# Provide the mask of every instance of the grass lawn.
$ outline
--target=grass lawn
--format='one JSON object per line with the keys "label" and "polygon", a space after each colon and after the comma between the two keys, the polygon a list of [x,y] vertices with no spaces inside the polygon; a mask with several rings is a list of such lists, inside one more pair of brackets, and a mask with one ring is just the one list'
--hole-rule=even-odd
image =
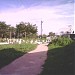
{"label": "grass lawn", "polygon": [[49,49],[47,54],[47,58],[44,65],[42,66],[44,67],[42,73],[39,75],[74,75],[74,54],[75,46],[75,42],[74,42],[70,44],[62,47],[63,46],[54,46],[50,45],[52,46],[49,45]]}
{"label": "grass lawn", "polygon": [[16,44],[4,45],[0,45],[0,69],[5,66],[7,65],[16,59],[28,52],[36,48],[37,45],[33,44],[28,44],[24,43],[22,44]]}

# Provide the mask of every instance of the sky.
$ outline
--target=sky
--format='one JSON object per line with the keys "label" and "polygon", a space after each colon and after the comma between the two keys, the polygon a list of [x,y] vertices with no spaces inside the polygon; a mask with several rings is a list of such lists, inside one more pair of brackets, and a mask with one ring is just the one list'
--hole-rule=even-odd
{"label": "sky", "polygon": [[70,25],[72,26],[72,30],[75,30],[75,26],[74,21],[75,14],[74,14],[75,12],[74,7],[75,3],[74,0],[0,0],[0,21],[5,21],[6,23],[7,24],[8,24],[15,27],[16,25],[17,24],[18,24],[23,21],[24,22],[30,22],[32,24],[36,24],[36,25],[38,29],[38,34],[41,34],[41,21],[43,21],[42,26],[43,30],[42,28],[42,33],[44,34],[48,34],[50,32],[60,33],[62,31],[66,31],[70,29],[69,26]]}

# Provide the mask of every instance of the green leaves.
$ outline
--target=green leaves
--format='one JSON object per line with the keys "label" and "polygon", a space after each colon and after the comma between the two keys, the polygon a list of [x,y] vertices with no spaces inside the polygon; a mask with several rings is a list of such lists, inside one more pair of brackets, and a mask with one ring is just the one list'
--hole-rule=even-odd
{"label": "green leaves", "polygon": [[8,25],[4,22],[0,22],[0,37],[3,38],[9,38],[10,36],[10,31],[12,36],[13,37],[14,37],[15,29],[16,28],[9,26],[11,25]]}
{"label": "green leaves", "polygon": [[16,34],[21,37],[25,37],[25,36],[29,37],[33,35],[33,34],[37,34],[37,29],[36,25],[33,25],[28,22],[28,23],[21,22],[21,23],[16,26]]}
{"label": "green leaves", "polygon": [[73,42],[70,38],[66,37],[59,37],[59,38],[52,41],[53,44],[56,45],[60,46],[64,46],[68,45]]}
{"label": "green leaves", "polygon": [[[32,35],[32,37],[37,35],[37,27],[35,23],[34,25],[29,23],[30,22],[26,23],[27,22],[23,23],[25,22],[21,22],[18,24],[16,24],[16,28],[11,26],[12,25],[8,25],[4,22],[0,22],[0,37],[3,38],[10,38],[11,37],[12,38],[17,37],[15,38],[19,37],[17,38],[22,37],[31,37]],[[34,34],[35,34],[35,35],[34,36]]]}

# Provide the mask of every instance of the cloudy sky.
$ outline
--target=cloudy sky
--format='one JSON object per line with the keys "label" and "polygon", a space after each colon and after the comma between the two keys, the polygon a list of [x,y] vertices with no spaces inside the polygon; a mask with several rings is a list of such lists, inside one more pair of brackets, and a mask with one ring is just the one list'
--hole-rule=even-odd
{"label": "cloudy sky", "polygon": [[43,21],[42,26],[43,24],[43,34],[47,34],[52,31],[52,32],[59,33],[60,31],[69,30],[69,27],[67,26],[72,25],[72,29],[74,29],[74,3],[75,5],[74,0],[0,0],[0,21],[4,21],[7,23],[5,24],[10,24],[12,26],[17,26],[15,25],[21,22],[21,21],[25,22],[29,22],[33,24],[36,24],[38,27],[38,34],[42,33],[41,32],[41,20]]}

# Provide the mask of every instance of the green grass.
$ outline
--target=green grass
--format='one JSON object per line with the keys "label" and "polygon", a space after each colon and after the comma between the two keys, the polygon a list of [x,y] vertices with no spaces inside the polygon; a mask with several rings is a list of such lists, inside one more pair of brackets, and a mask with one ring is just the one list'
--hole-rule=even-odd
{"label": "green grass", "polygon": [[23,43],[25,44],[15,44],[11,45],[13,44],[9,45],[0,45],[0,68],[1,68],[7,65],[16,59],[20,57],[26,53],[36,48],[37,45],[33,44],[27,44]]}
{"label": "green grass", "polygon": [[65,46],[62,46],[58,44],[59,45],[55,45],[54,43],[48,46],[49,48],[47,55],[47,58],[44,65],[42,66],[44,67],[43,70],[40,75],[74,75],[74,54],[75,46],[75,42],[71,42],[71,43]]}

